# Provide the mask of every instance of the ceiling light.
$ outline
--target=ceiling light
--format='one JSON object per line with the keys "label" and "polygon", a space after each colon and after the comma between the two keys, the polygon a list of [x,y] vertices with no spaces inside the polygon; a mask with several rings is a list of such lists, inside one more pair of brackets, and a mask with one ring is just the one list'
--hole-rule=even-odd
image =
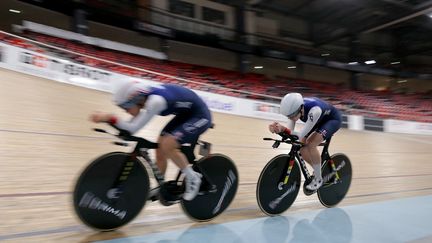
{"label": "ceiling light", "polygon": [[359,63],[357,62],[349,62],[348,65],[357,65]]}
{"label": "ceiling light", "polygon": [[325,53],[321,54],[321,56],[330,56],[330,54],[328,53]]}
{"label": "ceiling light", "polygon": [[289,66],[286,68],[291,69],[295,69],[297,67],[295,66]]}
{"label": "ceiling light", "polygon": [[405,83],[409,81],[407,80],[400,80],[396,82],[400,83]]}
{"label": "ceiling light", "polygon": [[371,65],[369,64],[374,64],[377,62],[374,60],[367,60],[369,61],[365,61],[365,64]]}
{"label": "ceiling light", "polygon": [[21,11],[13,9],[9,9],[10,12],[20,14],[21,12]]}
{"label": "ceiling light", "polygon": [[400,62],[398,61],[394,61],[396,62],[392,62],[389,64],[393,65],[400,64]]}
{"label": "ceiling light", "polygon": [[264,67],[262,66],[256,66],[253,68],[258,69],[262,69]]}

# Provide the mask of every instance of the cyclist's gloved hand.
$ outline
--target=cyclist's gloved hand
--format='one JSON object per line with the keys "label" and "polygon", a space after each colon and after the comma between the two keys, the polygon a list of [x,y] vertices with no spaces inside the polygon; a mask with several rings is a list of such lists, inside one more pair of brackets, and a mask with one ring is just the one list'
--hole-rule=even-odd
{"label": "cyclist's gloved hand", "polygon": [[291,134],[291,130],[285,127],[284,128],[284,129],[276,134],[280,135],[283,139],[284,140],[286,140]]}
{"label": "cyclist's gloved hand", "polygon": [[287,128],[285,127],[284,126],[277,122],[273,122],[273,123],[269,125],[269,131],[272,133],[276,133],[278,134],[282,132]]}
{"label": "cyclist's gloved hand", "polygon": [[90,113],[89,120],[95,123],[101,123],[103,122],[112,123],[116,124],[114,123],[118,120],[117,119],[114,115],[107,113],[97,112],[95,112],[91,114]]}

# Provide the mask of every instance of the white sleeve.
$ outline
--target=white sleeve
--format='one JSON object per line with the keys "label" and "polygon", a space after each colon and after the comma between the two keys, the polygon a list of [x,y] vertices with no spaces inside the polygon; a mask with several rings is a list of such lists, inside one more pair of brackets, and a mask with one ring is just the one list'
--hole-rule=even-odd
{"label": "white sleeve", "polygon": [[144,109],[140,111],[140,112],[136,117],[132,118],[129,122],[120,120],[116,124],[116,126],[121,129],[129,131],[132,134],[136,133],[140,129],[148,123],[154,115],[157,115],[167,108],[167,102],[163,96],[157,95],[150,95],[147,99]]}
{"label": "white sleeve", "polygon": [[287,126],[288,130],[289,128],[291,132],[293,132],[295,127],[296,122],[290,119],[288,119]]}
{"label": "white sleeve", "polygon": [[313,128],[318,121],[322,113],[322,109],[318,106],[315,106],[311,108],[307,116],[308,118],[304,126],[299,134],[299,140],[300,140],[306,136]]}

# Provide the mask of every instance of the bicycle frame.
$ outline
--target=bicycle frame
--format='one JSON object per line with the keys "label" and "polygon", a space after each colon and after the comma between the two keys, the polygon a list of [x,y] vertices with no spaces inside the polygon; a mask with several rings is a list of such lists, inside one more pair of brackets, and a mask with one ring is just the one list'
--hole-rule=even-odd
{"label": "bicycle frame", "polygon": [[[150,158],[148,150],[152,149],[156,149],[159,145],[157,143],[153,143],[142,138],[133,137],[137,143],[134,148],[130,155],[132,161],[138,160],[142,163],[147,163],[150,167],[155,178],[159,186],[163,184],[165,180],[164,176],[154,161]],[[122,175],[124,174],[128,174],[130,170],[131,165],[126,164],[119,176],[118,180],[121,181]],[[124,146],[128,146],[129,144],[121,142],[115,142],[116,145]],[[181,171],[180,170],[175,180],[179,180],[181,175]]]}
{"label": "bicycle frame", "polygon": [[[160,187],[165,181],[164,176],[154,161],[150,158],[148,150],[152,149],[156,149],[158,146],[158,144],[149,141],[145,139],[136,137],[132,137],[133,141],[137,142],[133,150],[130,154],[132,161],[138,160],[142,163],[146,162],[150,167],[155,178]],[[199,165],[195,163],[196,156],[193,151],[196,145],[201,145],[200,155],[207,156],[210,152],[211,144],[207,142],[199,140],[193,145],[187,146],[183,146],[180,148],[181,152],[185,155],[190,163],[196,165],[199,169]],[[126,164],[119,176],[117,181],[121,181],[122,177],[125,173],[126,175],[129,173],[131,165]],[[213,186],[214,184],[204,172],[201,169],[200,172],[209,184]],[[179,180],[183,172],[179,171],[176,177],[175,181],[179,181]],[[116,142],[114,143],[121,146],[128,146],[128,143]]]}
{"label": "bicycle frame", "polygon": [[[306,162],[303,158],[300,153],[300,148],[304,145],[298,144],[300,145],[295,144],[294,143],[290,152],[290,160],[294,159],[291,157],[295,157],[301,169],[303,175],[305,179],[311,179],[311,176],[306,166]],[[320,146],[324,146],[323,150],[321,154],[321,165],[325,163],[330,157],[328,152],[328,148],[331,138],[328,140],[318,145]]]}
{"label": "bicycle frame", "polygon": [[[148,149],[146,148],[147,149],[142,149],[139,151],[139,155],[135,157],[142,162],[143,162],[142,159],[149,164],[149,165],[152,170],[154,176],[158,184],[161,185],[163,184],[165,180],[164,176],[156,164],[149,156]],[[181,173],[179,171],[179,175],[177,176],[177,180],[178,179]]]}
{"label": "bicycle frame", "polygon": [[[302,157],[300,153],[300,149],[304,146],[304,144],[293,139],[289,140],[276,141],[273,147],[275,148],[279,146],[280,142],[288,143],[292,145],[290,152],[288,153],[289,159],[287,164],[286,173],[282,181],[285,186],[288,182],[289,176],[294,165],[294,163],[297,163],[305,179],[308,180],[312,179],[312,175],[310,174],[308,168],[307,170],[306,161]],[[335,183],[340,179],[337,172],[339,168],[336,168],[334,163],[331,159],[328,149],[331,139],[330,138],[318,145],[323,146],[323,150],[321,154],[321,165],[325,164],[328,160],[332,168],[335,173]],[[326,182],[332,177],[328,175],[328,178],[325,178],[324,182]]]}
{"label": "bicycle frame", "polygon": [[[134,161],[138,160],[142,163],[147,162],[151,168],[155,178],[160,187],[165,181],[165,179],[160,170],[154,162],[149,155],[148,150],[158,148],[158,144],[147,140],[143,138],[139,137],[131,136],[129,132],[116,128],[118,127],[112,126],[121,132],[117,135],[112,134],[102,129],[96,128],[95,127],[94,131],[103,133],[107,133],[120,138],[125,141],[137,142],[132,152],[129,153],[131,158],[131,162],[125,161],[125,164],[122,169],[114,183],[114,187],[121,185],[122,181],[126,180],[129,174],[132,169]],[[205,180],[210,186],[210,190],[208,191],[213,191],[217,190],[215,185],[206,174],[202,169],[201,171],[199,164],[196,163],[196,158],[194,153],[194,149],[197,144],[201,146],[199,154],[204,157],[210,154],[211,143],[206,142],[201,140],[197,140],[197,141],[188,146],[181,146],[180,150],[186,157],[189,163],[190,163],[197,167]],[[116,145],[129,147],[129,143],[125,142],[120,142],[116,142],[113,143]],[[183,172],[179,171],[175,181],[179,181],[179,179]]]}
{"label": "bicycle frame", "polygon": [[[328,150],[331,138],[330,138],[318,145],[323,146],[320,154],[321,162],[320,168],[323,176],[323,183],[321,187],[316,190],[308,190],[307,185],[312,181],[313,176],[308,169],[300,151],[305,144],[299,141],[298,136],[285,133],[279,133],[282,139],[264,138],[262,140],[273,141],[273,148],[278,148],[281,143],[291,144],[290,149],[286,152],[273,157],[266,165],[261,172],[256,191],[257,201],[261,210],[268,215],[277,215],[288,209],[294,202],[301,188],[306,196],[310,196],[316,193],[321,203],[327,207],[333,207],[341,201],[348,191],[351,181],[352,176],[351,169],[351,163],[348,157],[342,153],[338,153],[330,156]],[[305,180],[302,181],[302,173]]]}

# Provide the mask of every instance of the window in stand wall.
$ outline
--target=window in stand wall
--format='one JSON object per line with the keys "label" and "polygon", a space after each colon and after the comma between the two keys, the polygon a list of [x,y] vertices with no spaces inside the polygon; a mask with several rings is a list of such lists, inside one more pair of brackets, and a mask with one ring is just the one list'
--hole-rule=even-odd
{"label": "window in stand wall", "polygon": [[203,20],[214,23],[218,24],[225,25],[225,13],[222,11],[216,10],[211,8],[203,7],[202,6],[202,10]]}
{"label": "window in stand wall", "polygon": [[178,0],[169,0],[169,11],[172,13],[188,17],[193,18],[195,17],[194,8],[194,4]]}

